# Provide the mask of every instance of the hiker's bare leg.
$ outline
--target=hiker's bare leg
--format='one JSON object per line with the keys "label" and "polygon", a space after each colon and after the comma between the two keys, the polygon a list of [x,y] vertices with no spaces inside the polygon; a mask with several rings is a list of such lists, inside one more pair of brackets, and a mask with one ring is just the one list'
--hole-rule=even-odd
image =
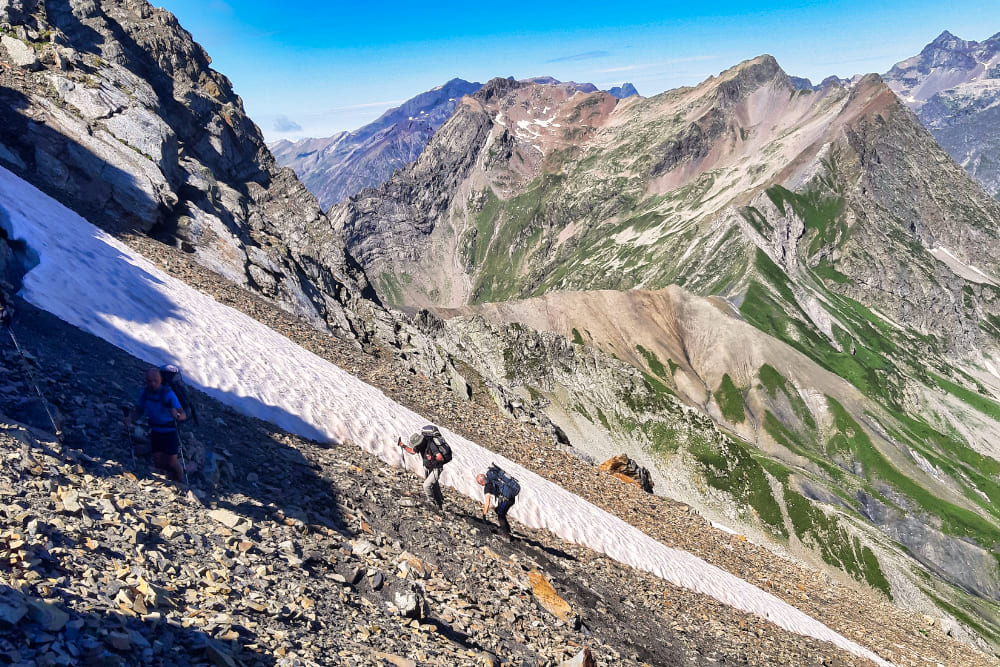
{"label": "hiker's bare leg", "polygon": [[184,472],[178,461],[178,455],[165,455],[165,469],[167,472],[169,478],[175,481],[182,482],[184,481]]}

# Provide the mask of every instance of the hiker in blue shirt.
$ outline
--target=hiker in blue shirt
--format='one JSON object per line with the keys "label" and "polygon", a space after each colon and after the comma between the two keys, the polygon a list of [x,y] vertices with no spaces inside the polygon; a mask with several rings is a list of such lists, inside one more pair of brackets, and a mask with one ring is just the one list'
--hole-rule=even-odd
{"label": "hiker in blue shirt", "polygon": [[126,418],[126,426],[130,428],[133,421],[144,414],[148,417],[151,432],[150,436],[154,465],[158,469],[166,471],[169,478],[176,481],[183,481],[184,475],[182,467],[178,464],[179,442],[176,421],[183,421],[186,416],[175,393],[168,387],[163,385],[161,373],[158,368],[150,368],[145,375],[145,388],[140,392],[137,403]]}

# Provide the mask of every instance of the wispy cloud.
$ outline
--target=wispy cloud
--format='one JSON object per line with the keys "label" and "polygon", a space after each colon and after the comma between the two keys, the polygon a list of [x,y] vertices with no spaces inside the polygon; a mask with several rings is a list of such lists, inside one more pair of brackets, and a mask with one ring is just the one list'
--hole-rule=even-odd
{"label": "wispy cloud", "polygon": [[611,55],[611,52],[600,50],[586,52],[560,57],[546,61],[546,63],[568,62],[573,61],[579,61],[603,58]]}
{"label": "wispy cloud", "polygon": [[235,13],[232,7],[228,3],[221,0],[213,0],[208,4],[208,8],[211,10],[229,17],[233,17]]}
{"label": "wispy cloud", "polygon": [[386,101],[363,103],[330,108],[309,112],[306,114],[312,116],[324,116],[333,113],[370,108],[385,107],[402,104],[405,100],[390,100]]}
{"label": "wispy cloud", "polygon": [[634,65],[631,65],[619,67],[607,68],[592,70],[596,73],[610,73],[630,71],[639,70],[657,65],[655,64],[638,64]]}
{"label": "wispy cloud", "polygon": [[302,130],[301,125],[284,115],[281,115],[274,119],[273,127],[276,132],[297,132]]}
{"label": "wispy cloud", "polygon": [[709,55],[698,55],[672,59],[653,63],[636,64],[617,67],[600,69],[594,70],[594,73],[610,73],[632,71],[668,65],[673,65],[691,62],[699,62],[717,59],[719,56]]}

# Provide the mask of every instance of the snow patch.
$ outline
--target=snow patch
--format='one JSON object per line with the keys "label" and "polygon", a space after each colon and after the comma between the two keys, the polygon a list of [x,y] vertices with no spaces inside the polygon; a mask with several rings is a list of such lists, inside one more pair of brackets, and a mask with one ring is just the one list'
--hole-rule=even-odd
{"label": "snow patch", "polygon": [[[395,439],[417,429],[428,421],[329,362],[310,353],[269,328],[170,277],[141,256],[7,170],[0,167],[0,206],[8,218],[11,238],[25,242],[41,260],[24,278],[21,294],[27,301],[151,364],[179,363],[191,383],[220,401],[293,432],[318,440],[356,444],[392,465],[404,467],[417,475],[420,465],[416,457],[403,455]],[[473,476],[496,461],[521,480],[522,492],[511,513],[520,522],[592,548],[615,559],[768,620],[785,629],[828,642],[883,666],[891,664],[778,598],[686,552],[667,547],[632,526],[516,464],[442,428],[454,449],[454,459],[442,474],[442,482],[475,499],[481,498],[481,489]]]}
{"label": "snow patch", "polygon": [[717,529],[728,534],[735,535],[740,534],[734,530],[730,528],[724,524],[712,521],[708,521],[712,527]]}
{"label": "snow patch", "polygon": [[966,264],[959,259],[949,250],[943,246],[939,246],[930,250],[929,253],[937,259],[945,264],[955,273],[961,277],[972,282],[983,284],[999,285],[994,279],[978,268],[974,266]]}
{"label": "snow patch", "polygon": [[940,473],[929,461],[916,451],[912,449],[907,449],[911,457],[924,472],[936,479],[940,479],[941,477]]}

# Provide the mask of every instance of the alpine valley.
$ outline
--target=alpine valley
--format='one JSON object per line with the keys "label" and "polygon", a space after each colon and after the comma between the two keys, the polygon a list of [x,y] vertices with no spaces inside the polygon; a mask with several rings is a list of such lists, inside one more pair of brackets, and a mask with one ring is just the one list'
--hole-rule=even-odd
{"label": "alpine valley", "polygon": [[[0,350],[0,659],[11,664],[350,665],[934,664],[996,666],[1000,634],[1000,203],[946,152],[897,93],[897,83],[872,75],[807,87],[764,54],[697,84],[643,99],[629,84],[609,91],[553,79],[450,81],[351,134],[269,148],[229,82],[173,15],[142,0],[0,0],[0,162],[7,199],[0,199],[0,289],[25,296],[42,251],[16,235],[14,222],[64,205],[164,272],[266,326],[427,419],[531,471],[532,478],[559,485],[664,545],[694,554],[719,570],[860,645],[854,652],[804,634],[516,521],[517,540],[504,542],[480,520],[481,499],[447,488],[444,517],[420,506],[417,477],[363,451],[365,442],[323,442],[289,432],[231,407],[218,396],[248,388],[196,394],[203,420],[187,443],[190,487],[175,487],[154,472],[118,424],[129,381],[149,363],[12,295],[17,314]],[[911,96],[928,66],[898,65]],[[169,329],[175,312],[165,303],[162,321],[130,324]],[[147,297],[154,292],[137,284],[104,286]],[[650,474],[654,495],[629,481]],[[191,348],[216,351],[208,334]],[[970,119],[979,137],[997,138]]]}
{"label": "alpine valley", "polygon": [[364,191],[328,212],[385,303],[437,312],[441,346],[486,377],[509,413],[548,424],[575,447],[600,460],[620,450],[652,469],[656,492],[691,504],[710,517],[818,564],[825,564],[915,609],[945,609],[973,633],[995,645],[998,635],[1000,512],[998,328],[1000,206],[943,149],[878,75],[861,76],[846,86],[832,79],[817,90],[798,89],[773,58],[762,55],[698,84],[642,100],[495,78],[462,102],[417,159],[378,189]]}

